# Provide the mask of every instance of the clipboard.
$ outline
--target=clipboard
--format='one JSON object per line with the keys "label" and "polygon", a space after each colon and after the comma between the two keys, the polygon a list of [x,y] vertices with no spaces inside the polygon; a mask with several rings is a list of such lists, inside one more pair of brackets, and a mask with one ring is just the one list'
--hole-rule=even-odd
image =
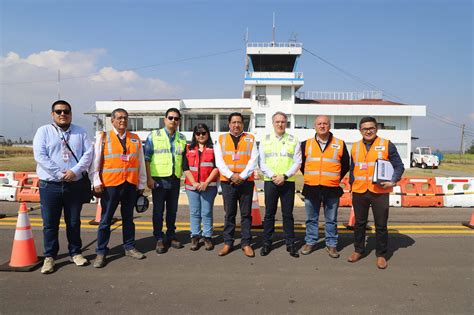
{"label": "clipboard", "polygon": [[392,165],[389,160],[377,159],[376,163],[375,164],[374,172],[372,182],[375,183],[379,183],[389,181],[391,181],[393,176],[394,170]]}

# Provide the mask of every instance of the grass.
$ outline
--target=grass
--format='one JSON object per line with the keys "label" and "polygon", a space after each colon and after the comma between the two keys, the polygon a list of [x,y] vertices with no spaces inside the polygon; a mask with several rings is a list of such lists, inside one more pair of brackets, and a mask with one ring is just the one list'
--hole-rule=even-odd
{"label": "grass", "polygon": [[10,157],[23,156],[32,156],[33,154],[33,148],[31,147],[20,147],[6,146],[0,145],[0,158]]}
{"label": "grass", "polygon": [[469,154],[467,153],[463,155],[450,153],[451,154],[444,154],[444,156],[442,162],[443,163],[462,164],[470,164],[474,165],[474,154]]}
{"label": "grass", "polygon": [[31,154],[26,156],[15,156],[4,158],[0,158],[0,171],[7,171],[28,172],[36,172],[36,162]]}

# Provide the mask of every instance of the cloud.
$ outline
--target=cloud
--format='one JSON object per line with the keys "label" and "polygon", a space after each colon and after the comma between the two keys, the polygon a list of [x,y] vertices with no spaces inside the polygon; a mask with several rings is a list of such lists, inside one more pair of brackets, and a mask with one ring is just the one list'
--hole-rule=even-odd
{"label": "cloud", "polygon": [[[15,52],[9,52],[4,56],[0,56],[0,134],[8,138],[27,138],[31,139],[38,127],[51,121],[50,114],[50,104],[59,97],[70,102],[73,107],[73,121],[84,126],[91,131],[93,118],[82,114],[95,108],[96,100],[164,98],[175,98],[181,91],[180,87],[164,81],[157,77],[145,77],[132,70],[119,70],[109,66],[98,67],[99,61],[108,53],[103,49],[94,49],[81,51],[67,51],[49,50],[34,53],[24,57]],[[58,85],[58,70],[60,70],[60,82]]]}

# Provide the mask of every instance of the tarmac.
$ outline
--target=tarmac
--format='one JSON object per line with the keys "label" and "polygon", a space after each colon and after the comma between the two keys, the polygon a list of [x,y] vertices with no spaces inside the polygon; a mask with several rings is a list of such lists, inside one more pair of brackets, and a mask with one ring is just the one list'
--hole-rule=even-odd
{"label": "tarmac", "polygon": [[[274,238],[273,250],[266,258],[259,255],[261,243],[261,229],[253,229],[256,258],[245,258],[239,246],[238,232],[234,252],[225,257],[218,257],[217,252],[222,245],[223,209],[219,204],[214,208],[216,249],[208,252],[201,248],[196,252],[189,251],[189,210],[183,201],[178,212],[178,237],[186,246],[182,249],[170,249],[166,254],[156,255],[155,242],[152,236],[151,211],[136,215],[136,247],[147,255],[146,259],[138,261],[124,256],[121,244],[120,220],[115,224],[111,239],[107,266],[100,270],[90,266],[78,267],[69,261],[64,226],[60,233],[60,252],[54,274],[43,275],[37,270],[30,272],[0,272],[1,289],[0,314],[118,313],[139,314],[147,313],[188,314],[300,314],[339,313],[348,312],[359,314],[472,314],[473,302],[474,230],[462,226],[461,222],[469,220],[474,208],[391,208],[389,223],[389,268],[381,271],[375,266],[374,233],[368,232],[366,257],[353,265],[346,260],[353,250],[352,233],[341,224],[348,220],[349,208],[339,208],[339,259],[330,258],[324,249],[324,217],[320,215],[320,242],[317,250],[309,255],[293,258],[286,253],[281,229],[281,212],[277,213],[277,232]],[[0,213],[7,214],[6,218],[0,219],[0,264],[9,261],[19,204],[15,202],[0,202]],[[84,255],[91,260],[95,257],[96,227],[87,223],[95,217],[96,204],[85,205],[82,214],[82,234]],[[38,255],[42,254],[42,223],[39,209],[29,213]],[[299,206],[294,209],[298,245],[303,246],[305,212],[303,207]]]}

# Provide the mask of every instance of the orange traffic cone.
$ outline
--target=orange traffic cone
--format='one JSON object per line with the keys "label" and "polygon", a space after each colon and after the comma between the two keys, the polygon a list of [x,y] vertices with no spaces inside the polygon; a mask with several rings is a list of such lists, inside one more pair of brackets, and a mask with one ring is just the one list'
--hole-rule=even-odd
{"label": "orange traffic cone", "polygon": [[351,209],[348,223],[345,223],[344,225],[347,229],[352,230],[354,229],[355,221],[355,216],[354,209],[352,206]]}
{"label": "orange traffic cone", "polygon": [[463,225],[472,229],[474,229],[474,210],[471,215],[471,217],[470,222],[464,222],[462,223]]}
{"label": "orange traffic cone", "polygon": [[38,262],[38,259],[28,214],[26,203],[22,202],[20,206],[18,216],[11,257],[9,264],[10,267],[28,267],[34,265]]}
{"label": "orange traffic cone", "polygon": [[102,209],[101,204],[101,199],[99,198],[97,198],[97,203],[95,219],[89,221],[89,225],[99,225],[100,223]]}
{"label": "orange traffic cone", "polygon": [[[89,221],[89,225],[98,225],[100,224],[102,208],[101,205],[101,199],[99,198],[97,199],[97,203],[95,219]],[[114,217],[111,221],[111,224],[113,224],[118,221],[118,219]]]}
{"label": "orange traffic cone", "polygon": [[255,185],[254,187],[252,203],[252,213],[251,211],[252,219],[252,227],[262,227],[262,221],[260,213],[260,209],[258,197],[258,195]]}

